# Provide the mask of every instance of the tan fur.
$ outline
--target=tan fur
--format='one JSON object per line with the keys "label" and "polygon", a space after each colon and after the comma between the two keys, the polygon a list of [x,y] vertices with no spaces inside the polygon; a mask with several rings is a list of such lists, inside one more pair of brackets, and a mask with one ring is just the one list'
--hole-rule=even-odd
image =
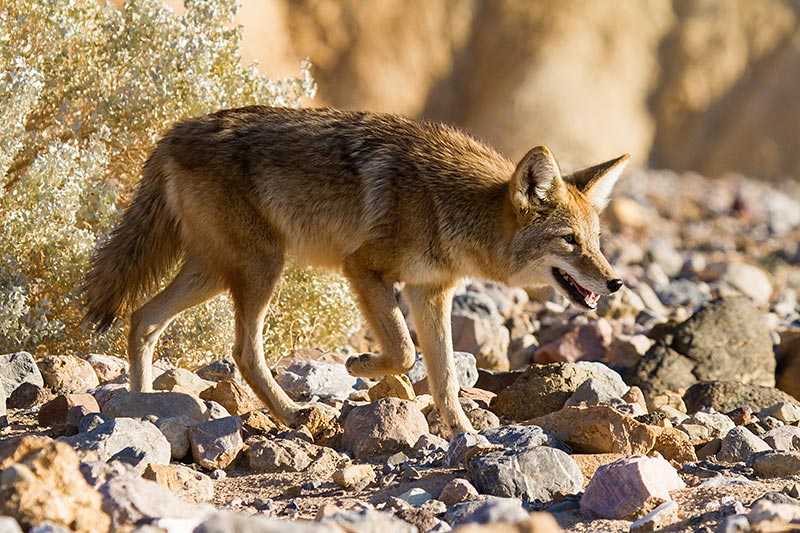
{"label": "tan fur", "polygon": [[[256,106],[224,111],[181,122],[165,135],[149,158],[136,197],[110,238],[98,248],[85,282],[88,321],[106,329],[182,257],[184,265],[169,287],[132,314],[129,344],[132,389],[150,391],[152,354],[159,335],[177,314],[227,289],[232,294],[236,315],[235,358],[249,384],[272,411],[286,423],[302,423],[304,411],[279,388],[265,362],[261,334],[267,305],[287,254],[300,262],[339,270],[349,279],[367,320],[383,346],[381,355],[365,354],[350,359],[346,365],[353,375],[372,377],[404,372],[413,364],[415,349],[393,293],[394,282],[404,282],[430,376],[431,391],[442,416],[454,431],[473,431],[458,401],[450,331],[451,288],[465,275],[524,285],[554,283],[551,267],[563,268],[597,293],[607,294],[606,281],[616,276],[599,250],[597,210],[585,183],[583,191],[562,176],[548,149],[536,147],[517,166],[483,144],[445,125],[415,122],[398,116],[319,109],[295,110]],[[594,186],[625,163],[622,158],[589,175]],[[563,233],[573,232],[578,241],[573,248],[564,244]],[[607,183],[593,191],[606,194]]]}

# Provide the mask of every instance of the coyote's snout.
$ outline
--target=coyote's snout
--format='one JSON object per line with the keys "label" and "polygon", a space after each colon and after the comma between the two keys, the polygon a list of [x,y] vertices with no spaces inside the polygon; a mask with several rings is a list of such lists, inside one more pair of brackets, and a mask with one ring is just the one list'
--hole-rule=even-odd
{"label": "coyote's snout", "polygon": [[183,262],[178,275],[163,291],[132,313],[128,347],[132,390],[147,391],[151,388],[153,351],[160,334],[179,313],[224,291],[230,291],[235,307],[236,337],[233,355],[248,383],[276,416],[288,424],[301,424],[320,411],[297,405],[277,384],[263,357],[262,332],[266,309],[287,255],[306,263],[339,270],[350,282],[367,321],[382,345],[382,353],[354,356],[346,363],[351,374],[372,378],[406,372],[414,363],[416,350],[394,295],[393,283],[403,282],[428,372],[430,390],[444,421],[456,432],[473,430],[459,403],[450,329],[451,293],[458,280],[469,275],[521,286],[552,284],[575,304],[593,309],[600,295],[616,291],[623,285],[600,251],[598,216],[629,157],[625,156],[562,177],[554,158],[545,147],[533,148],[516,166],[490,148],[445,125],[415,122],[397,116],[318,109],[300,110],[254,107],[223,111],[177,124],[159,143],[148,160],[136,196],[108,240],[99,246],[85,280],[87,320],[102,330],[154,288],[177,261]]}

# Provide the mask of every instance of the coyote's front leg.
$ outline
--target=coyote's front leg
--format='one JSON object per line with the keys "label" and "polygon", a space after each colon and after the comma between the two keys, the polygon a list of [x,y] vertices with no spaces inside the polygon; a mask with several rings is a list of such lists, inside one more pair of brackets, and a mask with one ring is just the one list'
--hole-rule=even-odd
{"label": "coyote's front leg", "polygon": [[427,369],[428,384],[441,418],[449,427],[454,434],[475,431],[470,421],[462,409],[458,396],[459,388],[453,355],[451,325],[451,311],[452,289],[438,286],[416,286],[406,286],[404,293],[408,296],[415,326]]}

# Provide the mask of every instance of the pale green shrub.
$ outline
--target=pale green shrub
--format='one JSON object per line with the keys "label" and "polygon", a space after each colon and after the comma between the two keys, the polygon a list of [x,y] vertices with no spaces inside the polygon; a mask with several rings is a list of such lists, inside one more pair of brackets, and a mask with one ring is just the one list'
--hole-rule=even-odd
{"label": "pale green shrub", "polygon": [[[110,229],[128,198],[145,157],[158,137],[175,120],[223,108],[256,103],[295,106],[316,90],[307,65],[303,65],[299,77],[276,82],[268,80],[252,68],[240,66],[239,30],[231,25],[236,5],[233,0],[186,0],[186,15],[176,16],[157,0],[130,0],[121,11],[90,0],[3,0],[0,6],[0,206],[0,352],[19,350],[125,352],[121,326],[101,338],[79,330],[80,310],[77,287],[97,238]],[[345,282],[339,277],[291,267],[275,299],[265,334],[267,352],[279,356],[296,345],[329,348],[341,342],[358,326],[359,318]],[[232,311],[224,296],[184,315],[165,333],[162,352],[190,366],[227,353],[232,342]]]}

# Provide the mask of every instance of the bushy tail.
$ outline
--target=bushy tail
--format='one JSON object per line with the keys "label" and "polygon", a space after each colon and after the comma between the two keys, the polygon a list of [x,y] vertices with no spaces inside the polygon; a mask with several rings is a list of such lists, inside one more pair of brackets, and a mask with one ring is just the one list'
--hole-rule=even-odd
{"label": "bushy tail", "polygon": [[132,203],[125,212],[122,220],[107,240],[99,245],[93,256],[90,269],[83,281],[82,287],[87,309],[82,323],[94,326],[99,333],[109,329],[117,317],[143,296],[155,289],[163,275],[177,262],[181,253],[181,245],[178,222],[167,206],[164,193],[165,179],[161,159],[154,153],[145,164],[142,178]]}

